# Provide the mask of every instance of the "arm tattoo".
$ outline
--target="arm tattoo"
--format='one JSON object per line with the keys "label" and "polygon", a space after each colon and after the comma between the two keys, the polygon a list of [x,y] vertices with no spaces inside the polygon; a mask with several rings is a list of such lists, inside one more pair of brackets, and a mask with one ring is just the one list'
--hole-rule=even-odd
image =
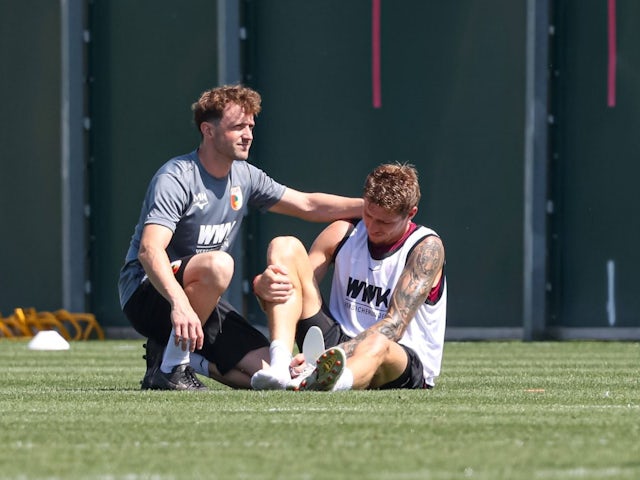
{"label": "arm tattoo", "polygon": [[444,252],[442,244],[439,238],[430,236],[418,245],[410,255],[392,295],[391,305],[384,320],[388,326],[381,332],[386,334],[389,338],[395,341],[400,339],[418,309],[426,300],[432,288],[437,275],[441,272],[444,262]]}

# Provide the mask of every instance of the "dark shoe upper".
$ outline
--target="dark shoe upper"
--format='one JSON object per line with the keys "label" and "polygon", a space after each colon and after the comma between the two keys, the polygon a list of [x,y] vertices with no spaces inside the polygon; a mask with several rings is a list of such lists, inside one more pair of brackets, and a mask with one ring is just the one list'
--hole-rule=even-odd
{"label": "dark shoe upper", "polygon": [[146,352],[143,357],[146,361],[146,372],[141,382],[141,389],[145,390],[152,388],[150,381],[150,379],[156,369],[159,369],[164,352],[165,346],[150,337],[143,346]]}
{"label": "dark shoe upper", "polygon": [[149,388],[161,390],[207,390],[207,388],[197,377],[193,368],[186,364],[175,366],[170,373],[163,373],[160,368],[155,369],[149,378]]}

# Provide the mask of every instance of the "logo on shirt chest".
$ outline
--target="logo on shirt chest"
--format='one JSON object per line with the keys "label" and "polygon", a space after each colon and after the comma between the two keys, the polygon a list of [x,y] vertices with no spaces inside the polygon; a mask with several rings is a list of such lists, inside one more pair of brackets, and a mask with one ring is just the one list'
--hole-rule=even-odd
{"label": "logo on shirt chest", "polygon": [[232,186],[230,190],[230,205],[233,210],[236,211],[242,208],[243,202],[242,191],[239,186]]}
{"label": "logo on shirt chest", "polygon": [[195,194],[192,204],[192,206],[199,207],[202,211],[207,204],[208,206],[208,199],[206,193],[202,192]]}
{"label": "logo on shirt chest", "polygon": [[375,302],[375,306],[379,308],[382,303],[387,309],[389,304],[389,297],[391,292],[390,288],[383,291],[382,287],[367,284],[365,281],[362,281],[349,277],[346,294],[353,299],[360,297],[362,302],[367,303]]}
{"label": "logo on shirt chest", "polygon": [[217,225],[201,225],[200,228],[198,238],[198,245],[197,247],[198,251],[202,251],[217,250],[221,249],[225,250],[228,246],[228,238],[236,223],[236,221],[226,223]]}

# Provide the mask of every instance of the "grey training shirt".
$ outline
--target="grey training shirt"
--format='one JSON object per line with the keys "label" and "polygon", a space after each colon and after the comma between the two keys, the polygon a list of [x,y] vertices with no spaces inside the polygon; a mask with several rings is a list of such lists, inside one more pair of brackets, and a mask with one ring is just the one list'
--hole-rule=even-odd
{"label": "grey training shirt", "polygon": [[244,161],[234,161],[230,172],[225,178],[214,178],[201,165],[196,151],[171,159],[158,170],[150,182],[119,279],[119,292],[121,308],[125,305],[140,283],[145,274],[141,264],[137,259],[143,227],[148,224],[163,225],[173,231],[173,236],[167,248],[167,253],[171,261],[192,254],[216,250],[228,251],[238,234],[243,219],[249,207],[265,211],[278,202],[287,188],[275,181],[260,169]]}

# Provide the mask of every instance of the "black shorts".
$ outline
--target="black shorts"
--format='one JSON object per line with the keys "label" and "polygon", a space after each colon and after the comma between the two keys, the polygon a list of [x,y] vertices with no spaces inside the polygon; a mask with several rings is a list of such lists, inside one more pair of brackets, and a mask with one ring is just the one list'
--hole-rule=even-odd
{"label": "black shorts", "polygon": [[[301,351],[305,335],[311,326],[316,326],[321,329],[325,342],[325,347],[329,348],[351,340],[352,338],[343,332],[339,324],[332,316],[328,310],[324,305],[318,313],[311,317],[298,322],[296,333],[296,343]],[[408,362],[405,371],[395,380],[377,388],[380,389],[417,389],[432,388],[432,386],[427,384],[424,377],[422,362],[415,351],[405,345],[401,345],[407,354]]]}
{"label": "black shorts", "polygon": [[[226,374],[248,353],[256,349],[269,346],[269,341],[261,332],[252,326],[227,301],[221,300],[203,327],[204,337],[204,342],[202,350],[195,350],[209,361],[215,364],[222,375]],[[153,286],[149,280],[145,279],[127,302],[123,310],[135,330],[142,335],[153,339],[163,344],[167,344],[172,329],[170,304]],[[191,257],[185,257],[175,272],[176,279],[182,286],[184,270]]]}

